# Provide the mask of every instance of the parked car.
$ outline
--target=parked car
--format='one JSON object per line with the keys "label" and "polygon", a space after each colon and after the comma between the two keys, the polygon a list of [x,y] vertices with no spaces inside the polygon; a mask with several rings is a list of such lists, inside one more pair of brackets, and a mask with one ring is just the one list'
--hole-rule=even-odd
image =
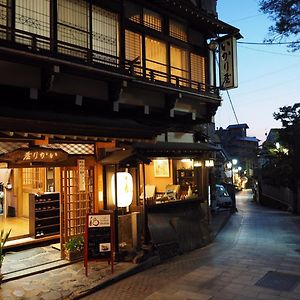
{"label": "parked car", "polygon": [[227,208],[232,206],[232,200],[224,186],[219,184],[216,184],[215,189],[215,200],[214,198],[211,204],[211,208],[214,209],[218,208],[223,207]]}

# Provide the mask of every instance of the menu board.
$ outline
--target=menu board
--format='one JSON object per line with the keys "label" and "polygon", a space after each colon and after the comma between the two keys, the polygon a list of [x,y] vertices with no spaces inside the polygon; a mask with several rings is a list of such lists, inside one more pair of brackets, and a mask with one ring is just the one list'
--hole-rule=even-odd
{"label": "menu board", "polygon": [[113,266],[114,237],[113,234],[113,213],[108,211],[104,211],[98,214],[87,214],[86,221],[87,228],[86,237],[86,250],[85,259],[86,271],[87,269],[87,261],[89,260],[106,259],[110,261]]}

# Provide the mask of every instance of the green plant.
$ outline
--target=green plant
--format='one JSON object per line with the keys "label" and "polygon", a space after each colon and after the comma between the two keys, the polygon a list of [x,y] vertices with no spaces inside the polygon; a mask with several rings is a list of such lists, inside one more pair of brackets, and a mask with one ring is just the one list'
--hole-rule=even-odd
{"label": "green plant", "polygon": [[75,236],[69,239],[68,242],[65,243],[65,249],[69,251],[79,251],[83,250],[84,246],[84,239],[82,235],[77,235],[79,236]]}
{"label": "green plant", "polygon": [[5,254],[4,248],[5,244],[8,239],[9,236],[11,232],[11,229],[7,232],[5,234],[4,229],[2,229],[0,235],[0,269],[1,269],[4,258],[6,253]]}

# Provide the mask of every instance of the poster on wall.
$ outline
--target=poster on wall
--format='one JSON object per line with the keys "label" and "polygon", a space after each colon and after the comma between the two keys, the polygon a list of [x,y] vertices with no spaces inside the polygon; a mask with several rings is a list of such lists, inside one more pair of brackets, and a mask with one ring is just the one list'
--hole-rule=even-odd
{"label": "poster on wall", "polygon": [[113,274],[113,260],[114,238],[114,231],[113,212],[109,211],[102,211],[96,214],[86,214],[86,229],[87,227],[85,238],[85,261],[86,277],[88,273],[88,261],[95,260],[107,260],[111,265],[111,269]]}
{"label": "poster on wall", "polygon": [[169,160],[167,159],[157,159],[155,160],[154,161],[154,176],[157,177],[169,177]]}

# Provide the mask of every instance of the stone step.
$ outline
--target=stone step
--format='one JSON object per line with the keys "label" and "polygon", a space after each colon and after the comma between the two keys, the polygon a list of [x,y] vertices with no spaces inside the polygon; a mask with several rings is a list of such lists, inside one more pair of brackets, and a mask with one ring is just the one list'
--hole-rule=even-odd
{"label": "stone step", "polygon": [[63,267],[69,265],[73,263],[78,262],[78,260],[73,262],[68,261],[66,260],[61,259],[39,265],[30,267],[20,270],[8,272],[3,274],[3,278],[2,283],[26,277],[45,272]]}

